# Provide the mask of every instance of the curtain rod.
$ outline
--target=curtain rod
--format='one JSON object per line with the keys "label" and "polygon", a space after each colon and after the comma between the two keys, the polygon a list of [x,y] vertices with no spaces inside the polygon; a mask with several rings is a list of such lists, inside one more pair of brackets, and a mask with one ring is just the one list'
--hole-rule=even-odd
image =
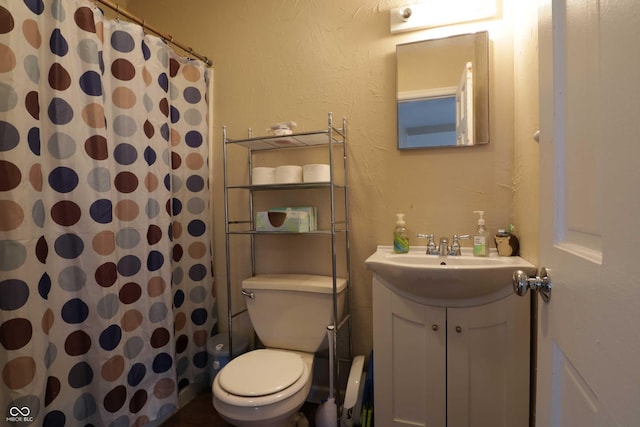
{"label": "curtain rod", "polygon": [[121,15],[134,22],[142,26],[142,28],[151,32],[160,37],[170,44],[174,45],[190,55],[204,62],[207,67],[212,66],[212,61],[205,56],[196,52],[190,47],[185,46],[184,44],[174,40],[173,36],[166,34],[147,24],[144,20],[139,18],[128,11],[120,8],[119,4],[115,3],[115,4],[108,0],[93,0],[107,7],[116,12],[117,15]]}

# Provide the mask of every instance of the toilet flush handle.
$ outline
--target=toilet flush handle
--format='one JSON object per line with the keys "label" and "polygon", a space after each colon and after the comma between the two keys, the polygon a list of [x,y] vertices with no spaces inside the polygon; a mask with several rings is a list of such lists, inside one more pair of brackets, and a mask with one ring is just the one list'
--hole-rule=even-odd
{"label": "toilet flush handle", "polygon": [[241,291],[242,295],[249,297],[251,299],[255,299],[255,294],[254,292],[250,292],[243,289]]}

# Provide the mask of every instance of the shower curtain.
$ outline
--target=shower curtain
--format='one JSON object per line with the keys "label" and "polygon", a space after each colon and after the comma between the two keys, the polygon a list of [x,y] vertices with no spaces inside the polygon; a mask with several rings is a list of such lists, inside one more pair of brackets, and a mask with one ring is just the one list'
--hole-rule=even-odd
{"label": "shower curtain", "polygon": [[178,390],[207,378],[206,341],[216,328],[210,235],[207,108],[208,70],[199,62],[179,57],[161,39],[145,34],[139,25],[106,19],[93,2],[82,0],[0,0],[0,418],[0,424],[19,426],[139,426],[176,410]]}

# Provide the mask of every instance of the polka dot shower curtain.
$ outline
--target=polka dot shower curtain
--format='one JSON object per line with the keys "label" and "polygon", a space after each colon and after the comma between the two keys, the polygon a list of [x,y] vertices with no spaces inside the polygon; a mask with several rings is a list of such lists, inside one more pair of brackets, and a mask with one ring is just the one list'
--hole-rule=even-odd
{"label": "polka dot shower curtain", "polygon": [[0,425],[25,426],[139,426],[175,410],[179,390],[192,383],[206,379],[206,340],[216,327],[209,229],[207,95],[209,72],[201,63],[177,56],[166,44],[131,23],[106,20],[93,2],[81,0],[0,0]]}

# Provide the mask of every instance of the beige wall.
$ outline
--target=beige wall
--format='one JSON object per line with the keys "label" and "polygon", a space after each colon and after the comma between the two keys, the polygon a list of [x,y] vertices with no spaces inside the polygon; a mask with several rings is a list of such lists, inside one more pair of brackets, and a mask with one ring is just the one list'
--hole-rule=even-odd
{"label": "beige wall", "polygon": [[514,222],[518,227],[517,232],[521,239],[521,255],[536,265],[538,261],[539,201],[539,184],[538,180],[539,170],[539,147],[533,137],[539,128],[538,77],[538,59],[537,2],[521,2],[514,12],[515,117],[514,172],[514,201],[513,214]]}
{"label": "beige wall", "polygon": [[[326,127],[326,112],[333,112],[335,118],[348,117],[349,145],[352,283],[352,313],[354,317],[354,349],[357,354],[368,354],[372,344],[371,274],[364,266],[365,259],[381,244],[390,244],[396,212],[405,212],[410,237],[419,232],[434,232],[438,237],[474,232],[476,221],[473,210],[485,210],[490,233],[514,221],[522,234],[522,246],[530,256],[535,256],[533,240],[537,240],[537,221],[529,221],[527,208],[535,192],[537,171],[529,170],[524,158],[530,155],[530,129],[514,131],[514,42],[508,1],[504,1],[504,21],[453,27],[459,34],[488,28],[491,41],[491,143],[480,147],[397,151],[396,146],[395,69],[395,45],[445,35],[451,28],[390,35],[389,30],[389,10],[406,2],[399,0],[330,0],[326,1],[238,0],[222,2],[206,0],[128,0],[128,9],[211,58],[214,64],[214,180],[213,185],[215,270],[222,318],[226,309],[224,289],[226,283],[221,148],[221,126],[227,125],[231,137],[242,138],[250,126],[260,135],[271,123],[294,119],[304,131]],[[526,84],[525,91],[516,90],[518,103],[527,103],[536,92]],[[514,137],[517,137],[518,173],[514,174]],[[517,114],[518,122],[534,128],[532,119]],[[526,197],[513,196],[520,187],[528,193]],[[244,161],[233,166],[243,173]],[[412,244],[425,244],[412,237]]]}

